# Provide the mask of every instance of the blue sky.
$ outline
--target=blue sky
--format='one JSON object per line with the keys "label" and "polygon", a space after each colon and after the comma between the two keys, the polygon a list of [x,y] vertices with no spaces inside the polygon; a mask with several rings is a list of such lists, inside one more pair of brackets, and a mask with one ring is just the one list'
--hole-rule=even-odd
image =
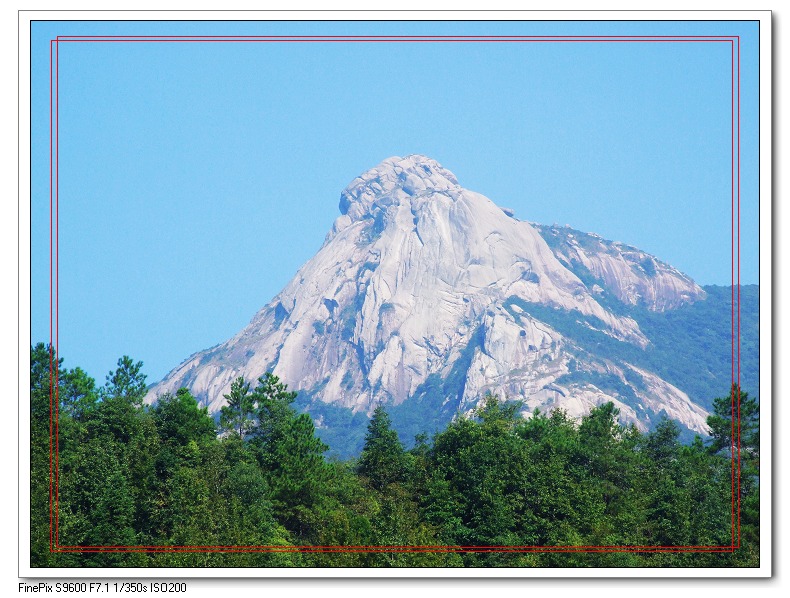
{"label": "blue sky", "polygon": [[[560,223],[634,245],[679,268],[701,284],[730,284],[731,45],[722,43],[276,43],[62,43],[59,50],[60,139],[59,146],[59,346],[68,367],[80,365],[100,382],[123,353],[143,361],[151,383],[192,353],[223,341],[242,328],[318,249],[337,214],[339,193],[354,177],[390,156],[422,152],[454,172],[462,185],[515,210],[517,218],[542,223]],[[49,39],[59,35],[314,35],[318,34],[487,35],[741,35],[741,282],[758,283],[757,24],[742,23],[171,23],[47,22],[32,26],[32,343],[49,339]]]}

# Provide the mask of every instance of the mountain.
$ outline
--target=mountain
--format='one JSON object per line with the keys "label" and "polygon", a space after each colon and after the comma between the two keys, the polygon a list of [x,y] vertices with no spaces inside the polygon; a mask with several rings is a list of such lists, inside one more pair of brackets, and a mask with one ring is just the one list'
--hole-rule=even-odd
{"label": "mountain", "polygon": [[[358,441],[370,412],[382,402],[412,430],[431,432],[458,413],[471,411],[488,392],[524,401],[524,414],[559,407],[578,417],[607,400],[619,407],[622,421],[647,430],[666,415],[690,431],[706,434],[706,409],[675,382],[671,383],[653,357],[657,347],[639,323],[704,303],[708,293],[687,276],[641,250],[565,227],[544,226],[522,221],[481,194],[462,188],[454,174],[426,156],[392,157],[354,179],[340,195],[340,214],[317,254],[302,267],[288,285],[237,334],[224,343],[193,355],[150,389],[146,401],[185,386],[213,413],[220,409],[235,377],[253,381],[269,370],[300,392],[299,404],[313,415],[318,429],[342,440],[341,428]],[[729,380],[725,376],[719,394],[726,393]],[[353,452],[350,439],[340,452]]]}

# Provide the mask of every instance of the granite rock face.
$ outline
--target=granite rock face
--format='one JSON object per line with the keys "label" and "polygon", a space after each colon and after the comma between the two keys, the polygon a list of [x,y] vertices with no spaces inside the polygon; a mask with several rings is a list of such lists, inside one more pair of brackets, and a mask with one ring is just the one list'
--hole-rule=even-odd
{"label": "granite rock face", "polygon": [[[622,302],[631,305],[640,305],[652,311],[663,311],[676,308],[705,298],[705,292],[689,277],[645,252],[634,247],[617,242],[608,241],[593,233],[584,233],[567,227],[534,225],[551,247],[560,262],[583,278],[590,277],[602,281],[606,289]],[[593,292],[601,292],[593,288]]]}
{"label": "granite rock face", "polygon": [[[643,350],[650,344],[635,321],[606,309],[599,299],[603,288],[626,304],[644,304],[651,310],[667,310],[704,297],[704,292],[689,278],[641,251],[591,236],[578,240],[569,230],[535,225],[515,219],[512,212],[461,186],[454,174],[430,158],[415,155],[390,158],[353,180],[341,194],[339,215],[319,252],[300,269],[290,283],[235,336],[217,347],[193,355],[151,389],[146,400],[153,403],[159,394],[187,386],[212,413],[220,410],[232,380],[241,375],[252,381],[271,370],[293,389],[311,391],[323,401],[369,413],[379,404],[399,404],[410,401],[430,377],[457,381],[445,398],[462,411],[470,410],[489,392],[524,401],[528,409],[560,407],[579,417],[598,404],[612,399],[621,410],[621,420],[646,428],[662,411],[692,430],[704,432],[706,412],[679,390],[648,371],[586,353],[552,326],[535,315],[529,306],[540,306],[575,318],[611,338]],[[581,370],[622,380],[628,398],[575,379],[570,374]],[[604,286],[582,280],[588,272]]]}

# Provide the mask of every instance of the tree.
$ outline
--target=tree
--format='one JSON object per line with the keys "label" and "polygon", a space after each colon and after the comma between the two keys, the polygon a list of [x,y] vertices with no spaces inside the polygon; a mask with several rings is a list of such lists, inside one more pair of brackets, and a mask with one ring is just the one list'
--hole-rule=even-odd
{"label": "tree", "polygon": [[305,413],[299,415],[293,414],[282,431],[274,441],[268,444],[267,463],[273,470],[270,480],[272,501],[280,520],[286,528],[306,539],[315,535],[317,524],[314,514],[319,504],[327,494],[330,471],[322,455],[329,448],[315,434],[314,425],[309,415]]}
{"label": "tree", "polygon": [[221,488],[230,516],[228,521],[225,541],[232,545],[256,544],[257,536],[264,534],[266,528],[273,528],[275,524],[271,512],[271,503],[268,499],[269,490],[264,475],[256,464],[249,462],[239,462],[232,464],[227,464],[229,467]]}
{"label": "tree", "polygon": [[708,417],[707,421],[712,437],[708,450],[714,454],[720,454],[730,460],[732,465],[731,476],[735,475],[734,483],[736,488],[739,532],[747,548],[747,552],[758,554],[760,509],[759,504],[759,459],[760,443],[759,426],[759,403],[739,388],[737,384],[733,384],[729,396],[714,399],[714,414]]}
{"label": "tree", "polygon": [[688,473],[683,470],[680,460],[679,427],[674,421],[664,417],[655,428],[644,440],[644,449],[648,464],[647,473],[650,484],[648,492],[647,511],[648,531],[651,543],[666,546],[687,546],[690,541],[692,512],[689,492],[686,487],[689,481]]}
{"label": "tree", "polygon": [[99,393],[95,385],[95,380],[89,376],[80,368],[78,367],[65,373],[62,387],[59,391],[59,398],[62,411],[69,414],[78,420],[83,419],[88,412],[95,407],[99,397]]}
{"label": "tree", "polygon": [[329,478],[327,465],[322,456],[328,448],[315,434],[315,428],[309,415],[296,413],[291,406],[297,395],[274,375],[268,372],[258,380],[258,385],[250,394],[239,378],[236,388],[245,418],[248,443],[244,442],[255,455],[259,466],[266,474],[270,490],[270,496],[280,523],[301,538],[309,537],[314,527],[313,521],[316,505],[326,493],[326,486]]}
{"label": "tree", "polygon": [[297,396],[296,392],[288,391],[287,385],[272,373],[268,372],[258,379],[258,385],[252,393],[252,399],[257,416],[257,424],[252,432],[257,446],[265,454],[272,454],[272,448],[278,441],[282,440],[295,414],[291,406]]}
{"label": "tree", "polygon": [[600,450],[613,444],[617,439],[622,430],[618,423],[619,408],[618,410],[612,402],[607,402],[592,409],[588,415],[583,417],[579,430],[581,438],[593,448]]}
{"label": "tree", "polygon": [[30,474],[31,509],[30,518],[31,548],[31,566],[46,566],[52,562],[50,551],[50,523],[51,509],[50,496],[51,470],[50,451],[55,449],[50,442],[55,429],[50,419],[50,398],[52,383],[56,369],[62,377],[60,366],[63,360],[57,358],[51,345],[38,344],[31,348],[31,374],[30,431],[31,435]]}
{"label": "tree", "polygon": [[484,427],[496,428],[500,431],[508,431],[513,429],[516,424],[522,421],[518,411],[524,407],[522,401],[509,401],[500,399],[498,395],[487,393],[484,398],[482,404],[477,407],[474,411],[475,415],[480,421]]}
{"label": "tree", "polygon": [[680,445],[678,441],[680,430],[676,422],[664,416],[659,422],[654,430],[646,437],[644,442],[646,453],[658,467],[665,470],[671,467],[673,463],[677,461],[680,448]]}
{"label": "tree", "polygon": [[[131,486],[134,482],[125,464],[119,460],[112,444],[100,438],[94,438],[73,450],[77,453],[72,471],[63,473],[60,505],[60,531],[61,543],[92,546],[135,545],[137,541],[134,525],[135,501]],[[122,564],[121,554],[107,559],[102,555],[96,555],[87,561],[95,566],[99,566],[107,560],[115,564]]]}
{"label": "tree", "polygon": [[518,427],[523,421],[518,412],[519,404],[514,402],[501,402],[496,396],[488,395],[476,413],[476,418],[460,417],[434,438],[430,467],[433,471],[427,486],[427,500],[421,500],[428,521],[440,527],[440,536],[446,542],[456,545],[514,545],[536,542],[520,537],[520,525],[526,515],[526,503],[532,496],[525,491],[531,478],[526,444],[518,434]]}
{"label": "tree", "polygon": [[370,485],[377,490],[381,490],[392,483],[404,481],[406,470],[406,454],[397,434],[391,427],[391,420],[383,406],[379,405],[375,409],[368,426],[364,447],[359,460],[358,469],[359,473],[368,478]]}
{"label": "tree", "polygon": [[589,482],[594,485],[607,510],[611,502],[616,502],[622,493],[628,489],[622,474],[620,461],[623,457],[620,442],[624,431],[618,422],[619,411],[612,402],[607,402],[592,409],[588,415],[583,418],[579,428],[580,452],[580,461],[589,473]]}
{"label": "tree", "polygon": [[696,436],[691,445],[681,447],[680,460],[683,469],[681,475],[688,493],[688,501],[693,507],[692,516],[690,520],[690,534],[689,545],[709,546],[730,544],[731,540],[731,470],[729,459],[710,453],[700,436]]}
{"label": "tree", "polygon": [[146,392],[146,375],[142,373],[143,363],[139,361],[136,363],[128,356],[125,355],[117,361],[117,369],[108,373],[106,377],[106,382],[102,392],[103,398],[124,398],[136,406],[141,406],[143,398]]}
{"label": "tree", "polygon": [[713,399],[714,414],[707,418],[707,423],[711,431],[711,439],[710,450],[714,453],[725,451],[729,454],[731,449],[736,452],[741,449],[741,457],[753,461],[759,461],[759,403],[739,388],[737,384],[732,384],[730,396]]}
{"label": "tree", "polygon": [[175,395],[167,393],[159,397],[152,412],[159,436],[162,441],[178,446],[186,446],[189,441],[203,441],[214,436],[215,432],[215,427],[206,407],[199,407],[197,401],[186,388],[180,388]]}
{"label": "tree", "polygon": [[584,463],[583,446],[576,423],[564,410],[555,409],[548,415],[536,411],[529,420],[523,422],[516,431],[524,441],[526,472],[522,477],[524,485],[519,489],[524,497],[524,506],[519,525],[522,537],[527,543],[543,545],[566,545],[579,544],[581,538],[594,533],[605,537],[607,531],[602,524],[605,506],[600,498],[600,490],[591,483],[590,470]]}
{"label": "tree", "polygon": [[220,428],[226,432],[234,432],[243,440],[248,431],[252,428],[253,424],[252,416],[254,407],[253,400],[249,392],[250,388],[250,384],[246,382],[243,377],[239,377],[232,382],[230,394],[223,395],[228,404],[220,409]]}

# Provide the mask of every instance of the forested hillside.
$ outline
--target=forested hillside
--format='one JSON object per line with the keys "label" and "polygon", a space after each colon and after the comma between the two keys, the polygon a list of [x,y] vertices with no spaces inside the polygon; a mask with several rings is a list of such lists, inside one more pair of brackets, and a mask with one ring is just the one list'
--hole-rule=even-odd
{"label": "forested hillside", "polygon": [[[711,438],[681,445],[677,425],[666,419],[648,434],[620,426],[612,403],[595,408],[578,424],[559,410],[521,418],[519,404],[488,396],[472,417],[458,417],[434,436],[420,435],[411,449],[406,451],[384,407],[378,407],[369,422],[362,454],[352,461],[328,460],[310,416],[293,409],[296,394],[270,373],[256,381],[235,380],[217,424],[186,389],[162,396],[154,406],[143,406],[146,385],[141,363],[124,356],[101,388],[80,367],[69,369],[43,343],[31,348],[31,566],[36,567],[301,567],[455,566],[564,567],[752,567],[759,566],[759,416],[757,402],[739,391],[741,479],[733,482],[730,449],[733,441],[732,402],[726,387],[712,403]],[[50,375],[57,371],[58,418],[50,412]],[[733,532],[733,496],[740,507],[740,548],[730,550],[734,538],[738,545],[738,512]]]}
{"label": "forested hillside", "polygon": [[[613,311],[634,319],[651,343],[644,350],[613,338],[602,332],[600,322],[573,312],[511,298],[505,305],[509,313],[519,309],[538,318],[562,334],[581,356],[589,355],[601,358],[612,364],[630,363],[655,373],[685,392],[697,404],[712,412],[714,397],[724,392],[733,374],[733,288],[713,285],[703,287],[707,299],[663,312],[653,312],[641,306],[628,306],[603,291],[596,299]],[[464,367],[453,367],[448,376],[431,375],[410,400],[387,409],[403,443],[411,448],[415,435],[423,432],[433,433],[445,428],[455,415],[466,378]],[[364,413],[324,402],[319,393],[300,392],[296,402],[297,410],[308,412],[323,425],[316,433],[330,448],[330,453],[344,458],[358,455],[363,443],[368,416]],[[749,390],[750,395],[759,401],[759,285],[743,285],[740,292],[740,386]],[[590,384],[636,409],[644,401],[617,375],[600,375],[578,368],[555,380],[559,385]],[[457,366],[467,366],[475,349],[482,342],[477,333],[473,335]],[[681,425],[681,440],[687,443],[694,439],[694,432]],[[642,384],[628,367],[622,369],[636,388]],[[577,264],[575,273],[584,275]]]}

